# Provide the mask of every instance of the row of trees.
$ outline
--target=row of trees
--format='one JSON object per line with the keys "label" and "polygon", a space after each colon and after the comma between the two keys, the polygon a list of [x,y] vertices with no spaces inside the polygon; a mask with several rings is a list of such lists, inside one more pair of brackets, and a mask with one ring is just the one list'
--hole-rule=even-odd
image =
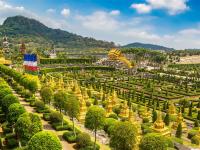
{"label": "row of trees", "polygon": [[11,77],[12,80],[12,78],[21,85],[25,87],[25,88],[29,90],[33,93],[35,93],[38,89],[38,84],[36,80],[32,78],[28,78],[28,77],[12,69],[7,67],[8,66],[0,65],[0,71]]}
{"label": "row of trees", "polygon": [[[5,81],[4,79],[0,78],[0,107],[1,107],[4,114],[5,114],[6,120],[3,124],[3,128],[6,129],[12,128],[12,134],[14,134],[19,144],[19,147],[24,146],[25,146],[25,149],[30,150],[42,150],[46,149],[51,150],[60,150],[63,148],[62,147],[59,140],[57,136],[50,132],[42,131],[43,129],[42,123],[40,118],[38,115],[31,113],[26,112],[24,106],[20,104],[18,99],[14,94],[13,96],[12,91],[9,86]],[[9,140],[14,140],[12,139],[7,139],[9,143]]]}

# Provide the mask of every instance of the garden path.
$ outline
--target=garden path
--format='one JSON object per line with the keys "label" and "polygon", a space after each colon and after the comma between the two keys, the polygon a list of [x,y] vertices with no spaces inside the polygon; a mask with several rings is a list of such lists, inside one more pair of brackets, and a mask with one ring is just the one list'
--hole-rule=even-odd
{"label": "garden path", "polygon": [[73,148],[74,144],[71,144],[64,140],[62,136],[62,135],[64,131],[60,132],[55,131],[48,122],[42,119],[42,114],[36,113],[33,107],[30,106],[29,103],[28,104],[25,100],[24,102],[24,98],[23,98],[19,95],[13,90],[13,94],[19,98],[20,102],[20,104],[21,104],[25,107],[26,111],[30,113],[34,113],[38,114],[41,118],[42,123],[43,125],[43,129],[46,131],[50,131],[55,133],[59,138],[61,142],[63,149],[64,150],[76,150]]}

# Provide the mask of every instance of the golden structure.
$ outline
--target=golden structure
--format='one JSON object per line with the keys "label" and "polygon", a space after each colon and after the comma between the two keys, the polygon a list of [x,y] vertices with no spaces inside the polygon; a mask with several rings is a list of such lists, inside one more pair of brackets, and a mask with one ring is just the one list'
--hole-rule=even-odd
{"label": "golden structure", "polygon": [[146,106],[145,104],[144,110],[142,114],[142,118],[144,119],[145,118],[150,119],[151,117],[150,111],[149,113],[147,106],[146,108]]}
{"label": "golden structure", "polygon": [[[79,99],[79,102],[80,102],[80,111],[79,111],[78,120],[79,122],[84,123],[85,120],[86,112],[87,112],[87,107],[86,107],[86,103],[85,100],[83,99],[83,97],[81,99]],[[80,98],[80,97],[79,97]]]}
{"label": "golden structure", "polygon": [[120,115],[120,117],[124,118],[128,118],[129,114],[129,109],[127,103],[127,101],[124,101],[124,105],[123,103],[121,111],[119,115]]}
{"label": "golden structure", "polygon": [[64,89],[64,83],[62,75],[58,80],[58,89]]}
{"label": "golden structure", "polygon": [[158,116],[156,121],[154,123],[152,128],[154,132],[159,133],[165,136],[171,136],[171,132],[170,131],[165,125],[165,124],[162,119],[162,116],[161,112],[158,112]]}
{"label": "golden structure", "polygon": [[115,106],[117,103],[118,105],[118,97],[116,91],[114,90],[111,96],[112,101],[112,105]]}
{"label": "golden structure", "polygon": [[101,100],[103,100],[104,93],[103,90],[102,86],[99,93],[100,99]]}
{"label": "golden structure", "polygon": [[133,67],[130,61],[122,54],[120,50],[115,49],[111,49],[108,54],[109,59],[112,60],[117,60],[123,63],[129,68],[133,68]]}
{"label": "golden structure", "polygon": [[178,114],[176,122],[174,122],[173,127],[174,129],[178,129],[177,128],[180,123],[182,126],[182,130],[183,132],[187,132],[188,131],[186,123],[185,124],[184,119],[182,115],[181,110]]}
{"label": "golden structure", "polygon": [[0,64],[7,65],[11,65],[13,63],[9,60],[7,60],[3,57],[0,57]]}
{"label": "golden structure", "polygon": [[135,125],[136,124],[138,124],[136,118],[136,117],[132,109],[132,105],[130,109],[129,108],[129,113],[128,118],[129,122],[130,122]]}
{"label": "golden structure", "polygon": [[6,48],[4,41],[3,44],[3,48],[4,49],[0,50],[0,64],[6,65],[10,65],[13,63],[9,60],[6,60],[3,54],[5,52],[5,48]]}
{"label": "golden structure", "polygon": [[107,117],[114,112],[112,111],[113,107],[112,100],[109,96],[108,101],[106,108],[106,115]]}
{"label": "golden structure", "polygon": [[174,116],[178,115],[176,114],[176,110],[175,106],[173,102],[170,102],[169,108],[168,111],[169,115]]}
{"label": "golden structure", "polygon": [[89,96],[88,95],[86,87],[85,90],[83,92],[83,97],[85,101],[89,100]]}

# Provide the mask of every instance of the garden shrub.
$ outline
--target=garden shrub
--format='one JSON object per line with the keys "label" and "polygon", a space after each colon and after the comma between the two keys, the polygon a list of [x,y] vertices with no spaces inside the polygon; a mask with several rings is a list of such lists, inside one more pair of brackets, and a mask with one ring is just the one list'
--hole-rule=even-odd
{"label": "garden shrub", "polygon": [[45,105],[44,102],[40,101],[35,101],[35,104],[36,110],[44,110],[45,109]]}
{"label": "garden shrub", "polygon": [[118,120],[118,118],[117,114],[113,113],[111,114],[110,114],[108,118],[112,118]]}
{"label": "garden shrub", "polygon": [[21,97],[28,98],[32,97],[32,93],[28,90],[27,89],[23,90],[21,94],[23,96]]}
{"label": "garden shrub", "polygon": [[10,149],[12,149],[18,146],[18,140],[17,142],[16,138],[8,138],[7,141],[7,147]]}
{"label": "garden shrub", "polygon": [[73,131],[68,131],[63,133],[63,138],[70,143],[74,143],[78,140],[77,139],[74,135]]}
{"label": "garden shrub", "polygon": [[77,146],[80,148],[84,148],[90,145],[91,145],[91,138],[89,134],[82,132],[84,133],[80,133],[77,137]]}
{"label": "garden shrub", "polygon": [[46,121],[50,121],[50,113],[43,113],[43,119]]}
{"label": "garden shrub", "polygon": [[183,144],[183,140],[179,138],[175,137],[171,137],[171,140],[180,144]]}
{"label": "garden shrub", "polygon": [[50,115],[50,119],[51,123],[58,123],[63,121],[63,115],[58,112],[51,112]]}
{"label": "garden shrub", "polygon": [[143,137],[139,146],[140,146],[140,150],[167,150],[168,144],[167,146],[165,137],[159,134],[152,133],[148,133],[150,134],[147,134]]}
{"label": "garden shrub", "polygon": [[112,118],[107,118],[105,119],[104,130],[107,134],[108,132],[109,127],[114,126],[117,122],[118,121]]}
{"label": "garden shrub", "polygon": [[192,129],[192,131],[191,129],[188,133],[188,138],[191,139],[200,132],[197,130]]}
{"label": "garden shrub", "polygon": [[30,141],[28,143],[27,149],[30,150],[62,150],[62,146],[59,139],[53,132],[46,131],[42,131],[37,133],[30,139]]}
{"label": "garden shrub", "polygon": [[193,136],[191,140],[191,143],[196,145],[200,145],[200,140],[197,136]]}

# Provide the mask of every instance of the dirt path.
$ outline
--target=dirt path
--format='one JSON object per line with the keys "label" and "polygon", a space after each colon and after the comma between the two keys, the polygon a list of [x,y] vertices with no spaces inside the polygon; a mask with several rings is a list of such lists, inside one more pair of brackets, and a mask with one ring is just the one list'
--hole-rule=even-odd
{"label": "dirt path", "polygon": [[42,123],[43,125],[43,129],[46,131],[50,131],[55,133],[59,138],[61,142],[63,149],[64,150],[76,150],[73,147],[74,144],[71,144],[64,140],[62,136],[63,132],[64,132],[66,131],[62,131],[58,132],[54,130],[50,124],[46,121],[42,119],[42,114],[36,113],[33,107],[30,106],[28,102],[24,101],[24,98],[20,97],[20,95],[16,94],[17,93],[13,90],[14,95],[18,97],[20,101],[20,105],[21,104],[25,107],[26,111],[30,113],[34,113],[38,114],[41,118]]}

